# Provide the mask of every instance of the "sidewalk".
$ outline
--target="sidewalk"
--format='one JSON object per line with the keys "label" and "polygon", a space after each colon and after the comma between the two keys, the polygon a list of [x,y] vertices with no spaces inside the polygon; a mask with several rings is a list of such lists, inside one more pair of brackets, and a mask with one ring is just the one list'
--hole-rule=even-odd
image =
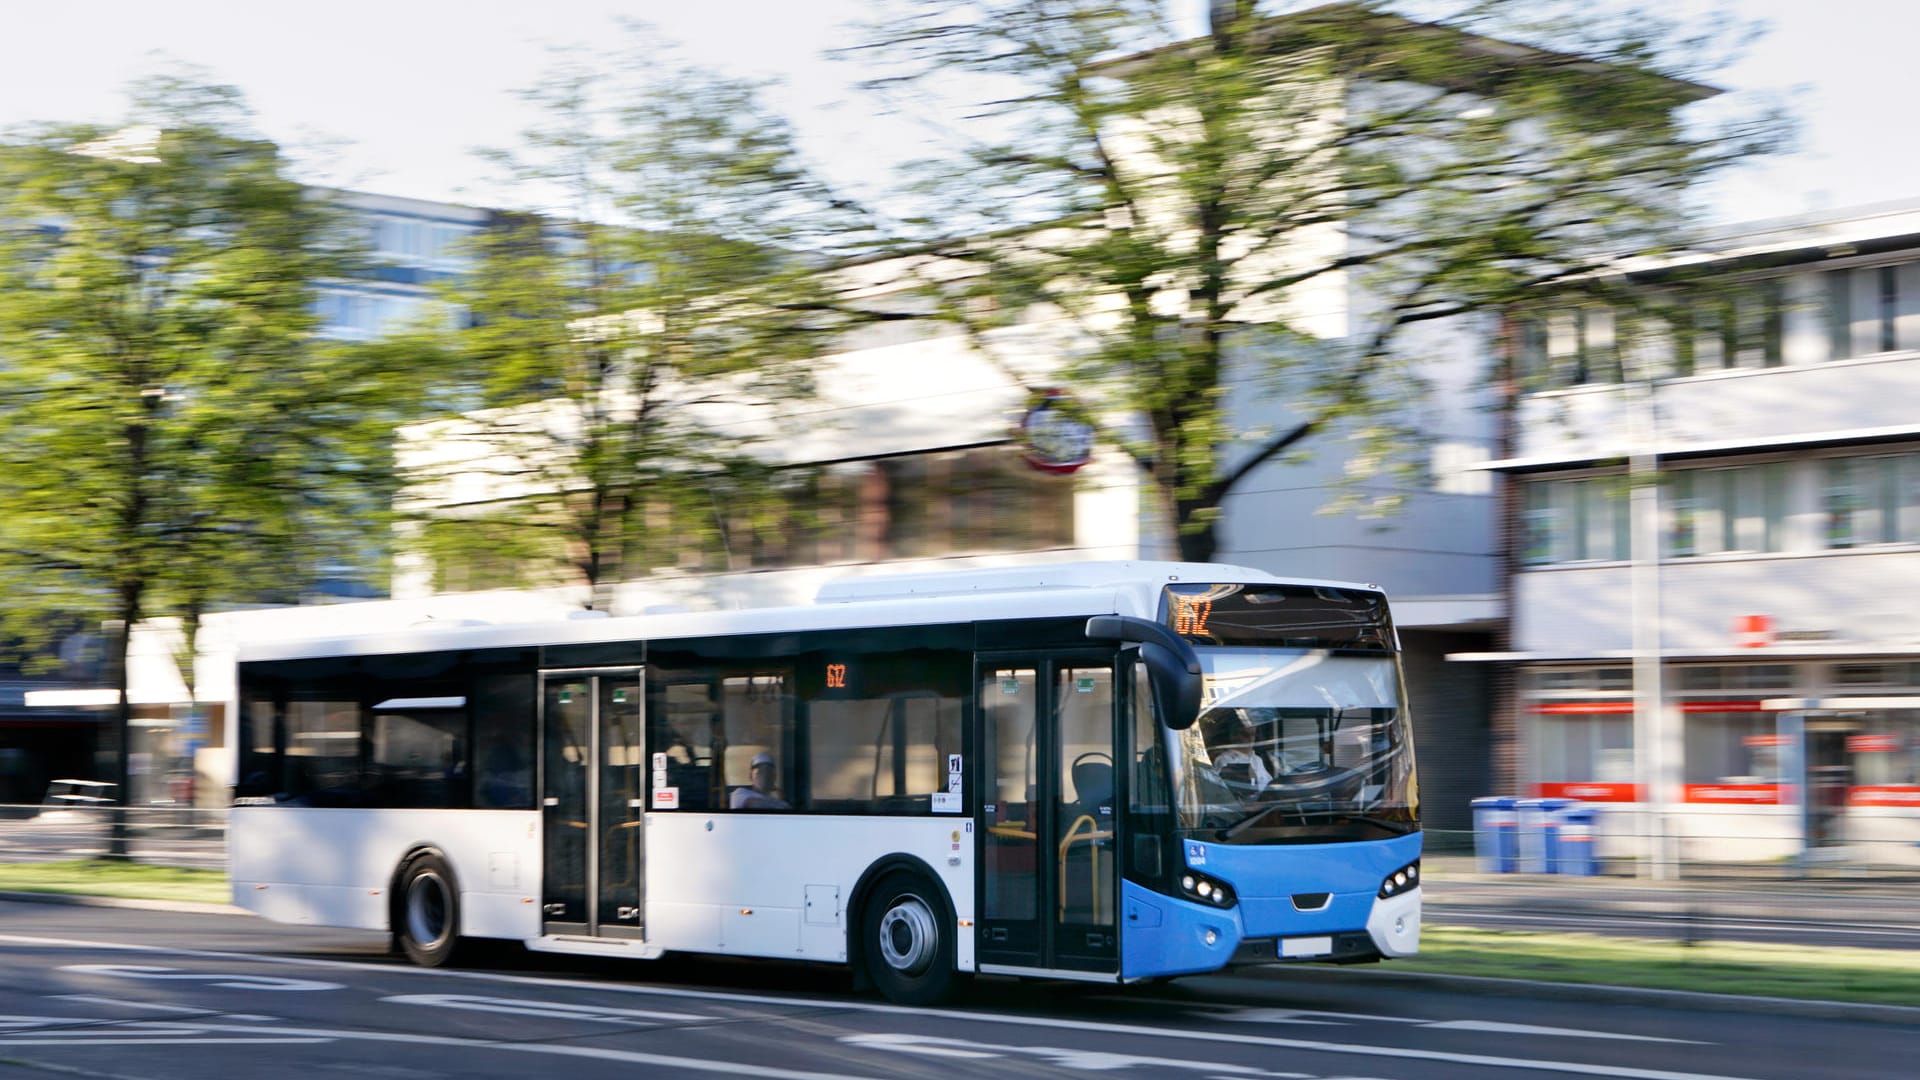
{"label": "sidewalk", "polygon": [[1448,905],[1513,906],[1536,912],[1633,914],[1674,917],[1700,913],[1761,919],[1784,919],[1813,924],[1862,924],[1920,928],[1920,871],[1854,871],[1839,867],[1824,867],[1817,876],[1790,879],[1777,867],[1723,865],[1710,868],[1686,867],[1685,876],[1664,880],[1610,875],[1585,877],[1559,875],[1479,872],[1471,855],[1431,855],[1423,858],[1423,893],[1430,919],[1443,919]]}

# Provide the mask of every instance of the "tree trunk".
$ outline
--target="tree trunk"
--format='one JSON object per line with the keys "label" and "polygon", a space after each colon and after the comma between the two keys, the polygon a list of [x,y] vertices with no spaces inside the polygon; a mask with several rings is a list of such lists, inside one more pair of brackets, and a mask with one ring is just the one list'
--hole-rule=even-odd
{"label": "tree trunk", "polygon": [[111,666],[117,698],[114,728],[114,765],[115,801],[112,807],[107,859],[130,860],[131,753],[130,648],[131,631],[140,615],[142,588],[136,583],[122,586],[119,609],[120,625],[111,648]]}
{"label": "tree trunk", "polygon": [[1179,552],[1181,561],[1190,562],[1213,562],[1218,550],[1217,524],[1209,524],[1198,531],[1179,531],[1177,535]]}

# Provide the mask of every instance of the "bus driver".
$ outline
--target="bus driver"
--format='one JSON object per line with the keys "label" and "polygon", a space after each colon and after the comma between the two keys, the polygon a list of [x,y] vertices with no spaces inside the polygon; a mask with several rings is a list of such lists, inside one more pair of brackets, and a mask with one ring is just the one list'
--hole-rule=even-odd
{"label": "bus driver", "polygon": [[763,751],[755,755],[751,763],[751,786],[734,788],[730,797],[730,809],[784,810],[790,809],[788,802],[773,793],[777,777],[777,767],[771,754]]}

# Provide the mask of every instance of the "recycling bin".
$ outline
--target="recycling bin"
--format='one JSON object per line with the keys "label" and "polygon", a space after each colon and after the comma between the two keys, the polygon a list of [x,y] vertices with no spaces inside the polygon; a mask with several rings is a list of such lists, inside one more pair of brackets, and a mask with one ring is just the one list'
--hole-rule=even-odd
{"label": "recycling bin", "polygon": [[1599,807],[1589,804],[1574,803],[1557,811],[1558,824],[1553,872],[1573,876],[1597,876],[1599,872],[1599,860],[1597,854],[1597,820]]}
{"label": "recycling bin", "polygon": [[1541,874],[1553,872],[1559,848],[1560,814],[1576,801],[1568,798],[1530,798],[1517,800],[1516,811],[1519,872]]}
{"label": "recycling bin", "polygon": [[1517,799],[1512,797],[1482,797],[1471,801],[1475,838],[1476,870],[1481,873],[1512,873],[1518,870],[1518,840]]}

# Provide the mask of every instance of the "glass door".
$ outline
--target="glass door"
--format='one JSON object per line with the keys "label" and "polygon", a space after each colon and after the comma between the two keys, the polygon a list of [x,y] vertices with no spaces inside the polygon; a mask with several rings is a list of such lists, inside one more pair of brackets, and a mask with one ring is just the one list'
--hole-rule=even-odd
{"label": "glass door", "polygon": [[638,668],[600,671],[548,671],[541,674],[541,800],[544,838],[543,883],[544,932],[551,934],[619,935],[639,933],[644,902],[643,798],[644,794],[643,698]]}
{"label": "glass door", "polygon": [[1064,656],[983,659],[977,668],[982,798],[976,834],[980,837],[981,895],[977,956],[981,963],[1025,968],[1112,971],[1117,969],[1116,898],[1117,867],[1113,668],[1110,656],[1081,659]]}

